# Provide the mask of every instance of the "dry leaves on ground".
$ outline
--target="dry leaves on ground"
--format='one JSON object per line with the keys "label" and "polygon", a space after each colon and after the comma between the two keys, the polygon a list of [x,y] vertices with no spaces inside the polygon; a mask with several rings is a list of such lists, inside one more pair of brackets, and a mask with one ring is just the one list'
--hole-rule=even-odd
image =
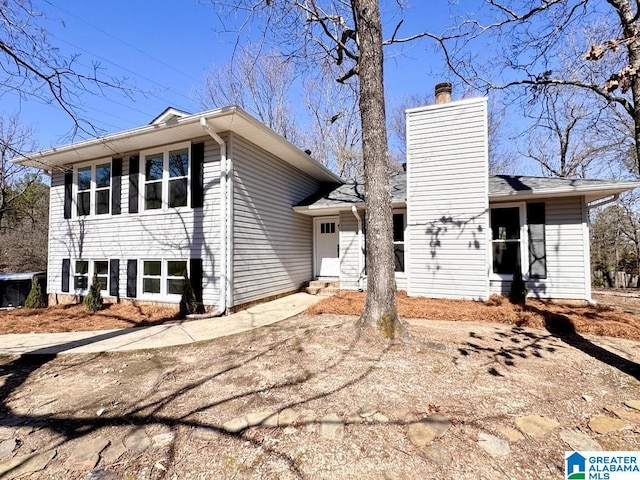
{"label": "dry leaves on ground", "polygon": [[[604,305],[576,305],[535,300],[527,300],[526,305],[513,304],[503,297],[493,296],[486,302],[463,300],[431,299],[420,297],[409,297],[402,290],[397,297],[399,317],[404,318],[420,318],[431,320],[469,321],[500,323],[539,328],[546,328],[588,334],[640,340],[640,318],[616,308]],[[306,310],[311,314],[328,313],[342,315],[358,315],[362,313],[366,294],[362,292],[342,291],[332,297],[327,298]]]}
{"label": "dry leaves on ground", "polygon": [[166,308],[153,305],[138,305],[130,303],[122,304],[107,304],[99,311],[91,315],[82,304],[76,305],[62,305],[52,306],[42,309],[19,309],[0,311],[0,334],[17,333],[45,333],[113,329],[136,327],[165,323],[176,319],[177,309]]}

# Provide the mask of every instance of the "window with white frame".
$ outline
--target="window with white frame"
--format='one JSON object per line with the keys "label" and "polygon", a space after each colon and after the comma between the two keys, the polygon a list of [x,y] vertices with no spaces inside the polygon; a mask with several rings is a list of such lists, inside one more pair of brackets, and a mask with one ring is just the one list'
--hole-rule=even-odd
{"label": "window with white frame", "polygon": [[522,220],[522,210],[520,206],[506,206],[502,207],[491,208],[492,253],[492,270],[494,274],[510,276],[514,274],[517,270],[522,268],[523,237]]}
{"label": "window with white frame", "polygon": [[190,151],[188,146],[182,147],[172,147],[165,150],[144,154],[144,208],[148,210],[183,207],[188,205],[189,196],[188,191],[189,186],[188,177],[190,165]]}
{"label": "window with white frame", "polygon": [[89,283],[89,261],[83,260],[76,260],[74,267],[74,290],[78,291],[87,290]]}
{"label": "window with white frame", "polygon": [[109,264],[108,260],[76,260],[74,264],[74,270],[73,274],[74,284],[74,290],[79,293],[84,292],[88,290],[94,275],[97,277],[98,282],[102,294],[107,295],[108,293],[109,281]]}
{"label": "window with white frame", "polygon": [[393,236],[394,250],[395,272],[405,272],[405,240],[406,216],[405,212],[393,212]]}
{"label": "window with white frame", "polygon": [[169,296],[178,296],[182,294],[185,277],[188,275],[188,261],[184,260],[142,260],[142,291],[144,295]]}
{"label": "window with white frame", "polygon": [[101,215],[110,213],[111,195],[111,163],[109,162],[79,167],[76,172],[76,194],[77,216]]}

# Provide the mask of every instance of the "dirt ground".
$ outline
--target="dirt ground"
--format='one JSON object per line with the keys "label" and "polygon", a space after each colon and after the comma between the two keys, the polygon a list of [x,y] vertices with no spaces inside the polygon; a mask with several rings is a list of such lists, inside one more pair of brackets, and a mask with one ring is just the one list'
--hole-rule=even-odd
{"label": "dirt ground", "polygon": [[[505,324],[416,320],[410,323],[408,339],[392,344],[354,337],[355,316],[305,314],[272,326],[196,345],[132,353],[0,359],[0,440],[16,441],[13,458],[42,452],[52,458],[45,468],[28,478],[75,479],[376,479],[562,479],[565,450],[572,450],[570,436],[581,435],[607,450],[640,450],[640,419],[604,434],[592,430],[594,417],[634,416],[623,402],[640,399],[640,344],[630,340],[588,336]],[[413,424],[436,411],[450,426],[442,435],[422,445],[411,439]],[[522,434],[516,426],[522,417],[537,415],[558,423],[544,435]],[[481,444],[488,436],[501,441],[501,451],[490,453]],[[78,455],[93,448],[100,451],[79,467]],[[259,423],[266,413],[279,421]]]}

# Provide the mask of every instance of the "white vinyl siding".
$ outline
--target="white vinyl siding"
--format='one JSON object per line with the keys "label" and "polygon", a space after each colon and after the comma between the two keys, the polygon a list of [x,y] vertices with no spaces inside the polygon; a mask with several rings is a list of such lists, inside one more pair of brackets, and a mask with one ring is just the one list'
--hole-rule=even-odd
{"label": "white vinyl siding", "polygon": [[263,298],[288,292],[299,288],[312,277],[313,247],[313,218],[293,212],[292,207],[303,199],[317,191],[319,184],[315,179],[280,160],[271,154],[237,135],[233,135],[230,147],[234,167],[233,190],[233,276],[231,281],[233,288],[232,305],[239,305]]}
{"label": "white vinyl siding", "polygon": [[482,299],[487,299],[489,291],[488,269],[489,239],[488,201],[488,160],[486,98],[479,98],[407,111],[407,206],[408,212],[406,273],[409,279],[408,294],[412,296]]}
{"label": "white vinyl siding", "polygon": [[[585,253],[589,247],[585,239],[584,231],[587,227],[584,202],[584,197],[569,197],[565,198],[548,199],[545,202],[545,239],[547,274],[545,279],[528,279],[529,296],[537,298],[576,299],[590,299],[590,290],[585,278],[590,279],[590,267],[585,262]],[[491,293],[508,295],[511,282],[491,279]],[[492,204],[493,207],[501,204]]]}
{"label": "white vinyl siding", "polygon": [[[51,178],[48,278],[47,287],[48,293],[61,293],[62,259],[97,259],[102,258],[119,259],[119,296],[126,299],[127,260],[188,258],[203,258],[203,304],[216,306],[219,302],[220,262],[219,256],[220,156],[219,146],[209,137],[203,137],[193,142],[205,142],[204,175],[204,205],[202,209],[193,209],[184,207],[179,209],[145,211],[142,205],[139,213],[128,214],[129,184],[129,157],[139,152],[132,152],[121,155],[123,160],[121,186],[122,214],[64,219],[64,172],[54,171]],[[144,157],[140,156],[140,169],[144,170]],[[144,189],[143,174],[138,188]],[[140,265],[138,276],[143,275]],[[227,139],[228,135],[224,133],[223,138]],[[73,288],[73,278],[70,283]]]}
{"label": "white vinyl siding", "polygon": [[[360,276],[358,258],[359,251],[358,228],[358,224],[357,220],[351,211],[345,211],[340,213],[340,288],[347,290],[356,290],[360,288],[358,280]],[[396,272],[395,277],[398,290],[407,290],[407,281],[406,272]],[[365,265],[364,253],[360,265],[362,265],[362,274],[364,275]],[[360,209],[359,214],[364,224],[365,216],[365,212]],[[362,287],[366,290],[366,276],[364,276],[362,283]],[[407,213],[402,209],[394,209],[394,213]],[[362,248],[365,247],[364,233],[363,231]],[[408,257],[405,249],[405,264]]]}

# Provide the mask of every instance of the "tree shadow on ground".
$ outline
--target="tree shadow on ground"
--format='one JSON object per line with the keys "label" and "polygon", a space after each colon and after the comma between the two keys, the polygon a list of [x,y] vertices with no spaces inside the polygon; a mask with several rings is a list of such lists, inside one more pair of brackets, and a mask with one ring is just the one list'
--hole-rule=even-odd
{"label": "tree shadow on ground", "polygon": [[625,358],[593,343],[593,342],[576,332],[575,327],[568,316],[543,310],[527,304],[526,309],[543,317],[545,322],[545,327],[550,334],[565,343],[583,352],[591,357],[612,367],[640,381],[640,364]]}
{"label": "tree shadow on ground", "polygon": [[[21,356],[0,365],[0,426],[25,426],[45,429],[58,435],[60,440],[48,448],[58,448],[64,444],[107,427],[125,427],[129,429],[150,426],[162,426],[175,432],[180,427],[201,429],[242,443],[249,444],[283,463],[295,478],[307,478],[298,460],[275,445],[268,445],[251,433],[252,425],[231,429],[220,423],[207,418],[215,408],[256,398],[268,392],[279,391],[286,392],[289,387],[305,387],[306,395],[291,397],[274,408],[275,415],[287,409],[299,407],[310,402],[321,400],[361,382],[373,372],[391,346],[382,342],[373,355],[363,359],[359,351],[362,340],[355,336],[336,356],[314,371],[298,367],[289,375],[266,385],[259,384],[256,378],[244,388],[238,388],[228,393],[206,399],[179,415],[172,414],[166,410],[170,404],[179,402],[209,382],[220,381],[223,376],[252,364],[268,365],[269,357],[276,355],[284,348],[300,348],[303,343],[312,340],[315,328],[282,331],[275,339],[270,328],[264,328],[251,333],[251,344],[225,350],[224,361],[220,365],[220,357],[201,364],[218,365],[209,372],[188,381],[178,381],[170,387],[160,389],[154,386],[148,396],[140,396],[135,403],[129,403],[126,409],[118,414],[81,416],[70,404],[65,411],[42,414],[27,414],[12,407],[14,396],[29,379],[45,372],[44,367],[56,359],[56,355],[43,352]],[[324,380],[344,362],[355,359],[362,360],[359,368],[352,369],[347,377],[328,383]],[[80,355],[70,358],[75,367],[99,361],[102,355]],[[105,332],[105,337],[116,336],[118,332]],[[68,349],[79,346],[77,341],[68,344]],[[171,446],[170,461],[174,451]]]}

